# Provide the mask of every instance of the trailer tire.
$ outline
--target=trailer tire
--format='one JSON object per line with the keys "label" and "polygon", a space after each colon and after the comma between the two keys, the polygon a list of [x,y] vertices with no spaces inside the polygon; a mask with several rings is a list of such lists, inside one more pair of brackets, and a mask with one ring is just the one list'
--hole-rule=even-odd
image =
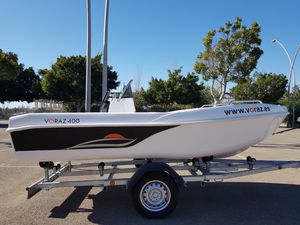
{"label": "trailer tire", "polygon": [[134,205],[137,211],[142,215],[149,218],[161,218],[166,216],[172,212],[175,208],[177,204],[179,191],[177,184],[171,176],[164,172],[152,172],[150,173],[146,173],[137,183],[133,189],[133,193],[132,191]]}

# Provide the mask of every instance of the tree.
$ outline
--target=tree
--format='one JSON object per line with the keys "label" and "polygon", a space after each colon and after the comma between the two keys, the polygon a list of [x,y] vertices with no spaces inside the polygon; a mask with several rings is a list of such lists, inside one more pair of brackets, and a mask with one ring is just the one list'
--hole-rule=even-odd
{"label": "tree", "polygon": [[[295,97],[291,97],[291,101],[294,101],[295,99],[295,117],[294,115],[295,120],[295,124],[296,124],[298,128],[300,124],[300,86],[298,85],[293,88],[292,93],[294,96]],[[291,103],[289,107],[291,113],[293,107]]]}
{"label": "tree", "polygon": [[135,91],[133,94],[134,101],[135,107],[137,112],[142,112],[146,110],[147,103],[145,99],[145,93],[146,93],[144,89],[143,88],[139,88],[141,89]]}
{"label": "tree", "polygon": [[[293,102],[295,99],[295,117],[294,115],[295,121],[295,125],[296,123],[299,128],[300,120],[298,119],[300,116],[300,86],[298,85],[294,87],[291,92],[289,97],[287,91],[285,94],[279,101],[280,104],[288,107],[290,114],[288,115],[287,124],[288,127],[292,127],[292,123],[293,117],[292,112],[293,114]],[[289,98],[289,100],[287,99]]]}
{"label": "tree", "polygon": [[[102,55],[98,54],[91,60],[92,78],[91,76],[92,80],[91,91],[92,103],[100,103],[102,99],[102,70],[103,66],[101,62],[101,56]],[[116,80],[118,79],[118,75],[116,71],[113,71],[113,67],[109,67],[108,70],[108,76],[107,80],[108,84],[108,90],[116,89],[119,86],[120,82]],[[84,76],[85,78],[85,74],[84,72]]]}
{"label": "tree", "polygon": [[19,73],[20,66],[18,62],[18,58],[17,55],[11,52],[6,53],[4,52],[0,49],[0,102],[9,101],[11,101],[15,100],[15,95],[14,91],[16,90],[14,87],[14,82]]}
{"label": "tree", "polygon": [[41,98],[42,94],[42,91],[40,81],[40,77],[36,75],[32,67],[27,68],[29,69],[22,69],[22,70],[16,79],[12,80],[0,80],[0,102],[11,101],[23,101],[32,102],[34,99]]}
{"label": "tree", "polygon": [[161,79],[153,78],[149,83],[149,87],[145,94],[145,98],[148,103],[153,104],[181,104],[197,106],[207,103],[205,98],[203,92],[205,88],[202,82],[199,85],[199,78],[193,73],[189,73],[185,76],[181,75],[182,68],[177,69],[168,71],[168,80],[165,81]]}
{"label": "tree", "polygon": [[[51,69],[47,70],[41,70],[39,73],[43,76],[42,84],[42,88],[46,94],[47,98],[59,101],[63,101],[66,106],[73,111],[81,111],[84,105],[85,99],[85,80],[86,78],[85,73],[86,67],[85,60],[85,56],[71,56],[67,57],[63,56],[58,57],[56,62],[52,65]],[[102,65],[100,62],[101,55],[96,55],[92,60],[92,85],[91,87],[92,103],[100,103],[102,98],[101,93],[102,69]],[[113,68],[109,66],[108,71],[108,89],[110,90],[116,88],[120,83],[116,81],[117,79],[117,73],[111,69]]]}
{"label": "tree", "polygon": [[166,89],[165,90],[166,82],[163,80],[152,77],[150,82],[149,83],[149,87],[146,91],[145,96],[146,101],[150,104],[164,104],[168,103]]}
{"label": "tree", "polygon": [[198,84],[199,80],[198,76],[193,73],[189,73],[184,77],[181,73],[181,68],[173,70],[174,71],[169,70],[169,77],[167,81],[166,82],[166,88],[168,95],[168,101],[174,103],[182,104],[201,105],[203,102],[203,91],[205,88],[203,84],[203,83]]}
{"label": "tree", "polygon": [[18,60],[18,56],[15,54],[11,52],[6,53],[4,52],[0,49],[0,80],[12,80],[16,78],[18,76],[20,67],[19,66]]}
{"label": "tree", "polygon": [[6,101],[14,101],[15,99],[15,92],[14,94],[15,89],[14,80],[0,80],[0,103],[2,103]]}
{"label": "tree", "polygon": [[282,98],[286,91],[286,87],[288,82],[285,75],[281,74],[267,73],[262,73],[256,72],[252,78],[248,78],[246,82],[240,83],[235,86],[232,90],[232,97],[238,100],[254,99],[258,99],[266,103],[277,103]]}
{"label": "tree", "polygon": [[[237,17],[233,24],[229,21],[222,27],[217,30],[213,30],[209,31],[203,41],[203,43],[205,50],[199,54],[194,66],[194,70],[201,75],[205,81],[212,80],[211,87],[211,95],[213,96],[215,103],[219,103],[225,95],[228,82],[240,82],[245,81],[252,71],[256,68],[257,62],[263,52],[259,47],[261,43],[260,34],[261,29],[258,23],[255,21],[249,29],[244,25],[242,25],[242,19]],[[216,85],[220,87],[215,90]]]}
{"label": "tree", "polygon": [[41,87],[41,80],[39,76],[37,75],[32,67],[26,68],[22,67],[20,73],[16,79],[15,82],[15,100],[22,101],[32,102],[35,99],[41,98],[43,95]]}
{"label": "tree", "polygon": [[295,98],[299,103],[300,99],[300,85],[296,85],[292,90],[292,94],[295,95]]}

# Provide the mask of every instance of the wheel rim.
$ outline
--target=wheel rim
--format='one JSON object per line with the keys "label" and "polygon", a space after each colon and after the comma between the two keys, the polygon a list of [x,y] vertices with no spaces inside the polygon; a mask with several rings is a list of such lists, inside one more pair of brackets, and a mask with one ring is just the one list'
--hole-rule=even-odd
{"label": "wheel rim", "polygon": [[171,193],[169,188],[164,182],[157,180],[153,180],[148,182],[142,187],[142,188],[140,192],[140,201],[144,207],[148,210],[153,212],[157,212],[162,210],[166,208],[169,204],[171,199]]}

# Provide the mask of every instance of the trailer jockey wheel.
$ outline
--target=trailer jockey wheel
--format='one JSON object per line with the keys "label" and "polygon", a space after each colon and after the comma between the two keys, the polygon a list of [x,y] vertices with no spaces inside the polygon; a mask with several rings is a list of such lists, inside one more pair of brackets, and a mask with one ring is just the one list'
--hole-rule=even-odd
{"label": "trailer jockey wheel", "polygon": [[135,207],[140,214],[146,217],[153,218],[160,218],[165,216],[171,213],[175,208],[177,203],[178,197],[178,187],[173,178],[164,172],[154,172],[152,173],[146,173],[141,179],[135,186],[133,190],[133,199]]}

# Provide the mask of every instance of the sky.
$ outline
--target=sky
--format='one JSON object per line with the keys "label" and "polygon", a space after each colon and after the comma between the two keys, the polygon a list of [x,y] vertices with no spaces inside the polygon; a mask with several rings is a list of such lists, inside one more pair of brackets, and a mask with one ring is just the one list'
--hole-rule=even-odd
{"label": "sky", "polygon": [[[203,50],[202,41],[208,31],[224,25],[227,20],[233,21],[237,17],[241,17],[245,25],[249,26],[256,20],[261,26],[262,49],[264,53],[259,60],[256,70],[260,72],[269,72],[289,74],[289,63],[286,55],[279,45],[271,42],[274,38],[282,42],[293,58],[295,52],[300,43],[300,31],[299,27],[300,17],[300,0],[272,0],[253,0],[249,1],[225,0],[204,1],[200,0],[110,0],[108,39],[108,62],[118,73],[121,84],[134,78],[134,85],[146,87],[152,76],[159,78],[166,79],[168,70],[183,66],[183,74],[193,71],[193,66],[197,56]],[[17,53],[19,57],[19,61],[27,67],[31,66],[36,70],[50,68],[58,56],[85,55],[86,49],[86,0],[0,0],[0,49]],[[92,57],[102,51],[104,8],[105,0],[92,0]],[[295,63],[296,83],[299,84],[300,76],[300,63],[299,56]]]}

